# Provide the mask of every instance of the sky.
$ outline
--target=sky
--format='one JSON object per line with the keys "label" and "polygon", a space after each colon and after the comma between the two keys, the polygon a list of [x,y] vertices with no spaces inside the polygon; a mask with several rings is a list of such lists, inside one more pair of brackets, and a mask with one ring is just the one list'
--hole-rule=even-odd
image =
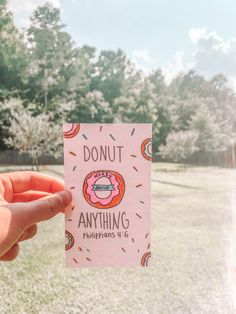
{"label": "sky", "polygon": [[[236,0],[230,0],[99,0],[47,0],[61,10],[62,21],[66,24],[66,28],[78,46],[85,44],[93,46],[99,50],[121,48],[136,64],[147,72],[157,68],[162,69],[168,83],[180,72],[193,69],[208,78],[219,73],[225,74],[236,89]],[[27,25],[29,16],[36,7],[46,2],[45,0],[9,0],[9,5],[14,14],[15,23],[19,28]]]}

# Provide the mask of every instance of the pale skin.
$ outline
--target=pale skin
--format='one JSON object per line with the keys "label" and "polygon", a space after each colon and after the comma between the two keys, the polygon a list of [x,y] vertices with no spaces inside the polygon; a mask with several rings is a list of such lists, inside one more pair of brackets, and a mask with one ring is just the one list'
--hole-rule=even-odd
{"label": "pale skin", "polygon": [[63,182],[56,178],[39,173],[27,171],[28,172],[20,172],[0,174],[0,261],[12,261],[18,256],[20,249],[20,242],[23,241],[28,240],[35,236],[37,232],[37,223],[50,219],[59,213],[64,211],[72,206],[72,197],[70,192],[64,190],[64,186]]}

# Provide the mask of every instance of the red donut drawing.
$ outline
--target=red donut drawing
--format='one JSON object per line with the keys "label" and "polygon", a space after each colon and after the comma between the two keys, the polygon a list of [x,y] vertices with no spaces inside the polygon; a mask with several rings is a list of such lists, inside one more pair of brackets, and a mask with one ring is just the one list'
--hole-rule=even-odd
{"label": "red donut drawing", "polygon": [[74,137],[79,133],[80,129],[80,124],[78,123],[73,123],[72,126],[68,126],[68,129],[64,130],[63,135],[64,133],[64,138],[69,139]]}
{"label": "red donut drawing", "polygon": [[141,266],[145,267],[143,266],[149,266],[151,257],[151,252],[147,252],[142,256],[141,261]]}
{"label": "red donut drawing", "polygon": [[151,159],[152,161],[152,138],[149,138],[145,139],[142,143],[141,148],[141,152],[144,158],[150,161]]}
{"label": "red donut drawing", "polygon": [[88,174],[84,180],[83,187],[83,193],[84,197],[88,204],[96,208],[103,209],[111,208],[117,206],[121,201],[124,195],[125,189],[125,183],[123,177],[117,172],[109,170],[96,170],[98,171],[93,171]]}
{"label": "red donut drawing", "polygon": [[68,250],[72,248],[74,244],[74,238],[72,234],[68,231],[65,231],[66,242],[65,245],[65,249]]}

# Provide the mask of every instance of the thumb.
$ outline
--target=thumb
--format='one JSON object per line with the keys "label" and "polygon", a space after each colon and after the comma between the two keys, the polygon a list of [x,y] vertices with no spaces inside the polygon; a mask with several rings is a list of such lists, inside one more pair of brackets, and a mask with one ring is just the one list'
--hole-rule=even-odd
{"label": "thumb", "polygon": [[66,191],[61,191],[49,196],[40,199],[35,201],[25,203],[24,208],[26,216],[27,224],[30,225],[43,221],[47,220],[53,217],[58,214],[58,213],[63,211],[71,204],[72,200],[72,196],[70,192]]}

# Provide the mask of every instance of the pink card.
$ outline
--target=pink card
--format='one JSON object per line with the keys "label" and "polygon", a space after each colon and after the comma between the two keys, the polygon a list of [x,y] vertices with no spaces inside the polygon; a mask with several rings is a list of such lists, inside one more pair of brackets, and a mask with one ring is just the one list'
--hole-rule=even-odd
{"label": "pink card", "polygon": [[133,266],[148,266],[150,262],[151,221],[150,217],[151,201],[151,174],[152,124],[83,124],[63,124],[64,138],[64,149],[65,179],[66,189],[72,192],[75,207],[65,215],[66,255],[66,266],[70,267]]}

